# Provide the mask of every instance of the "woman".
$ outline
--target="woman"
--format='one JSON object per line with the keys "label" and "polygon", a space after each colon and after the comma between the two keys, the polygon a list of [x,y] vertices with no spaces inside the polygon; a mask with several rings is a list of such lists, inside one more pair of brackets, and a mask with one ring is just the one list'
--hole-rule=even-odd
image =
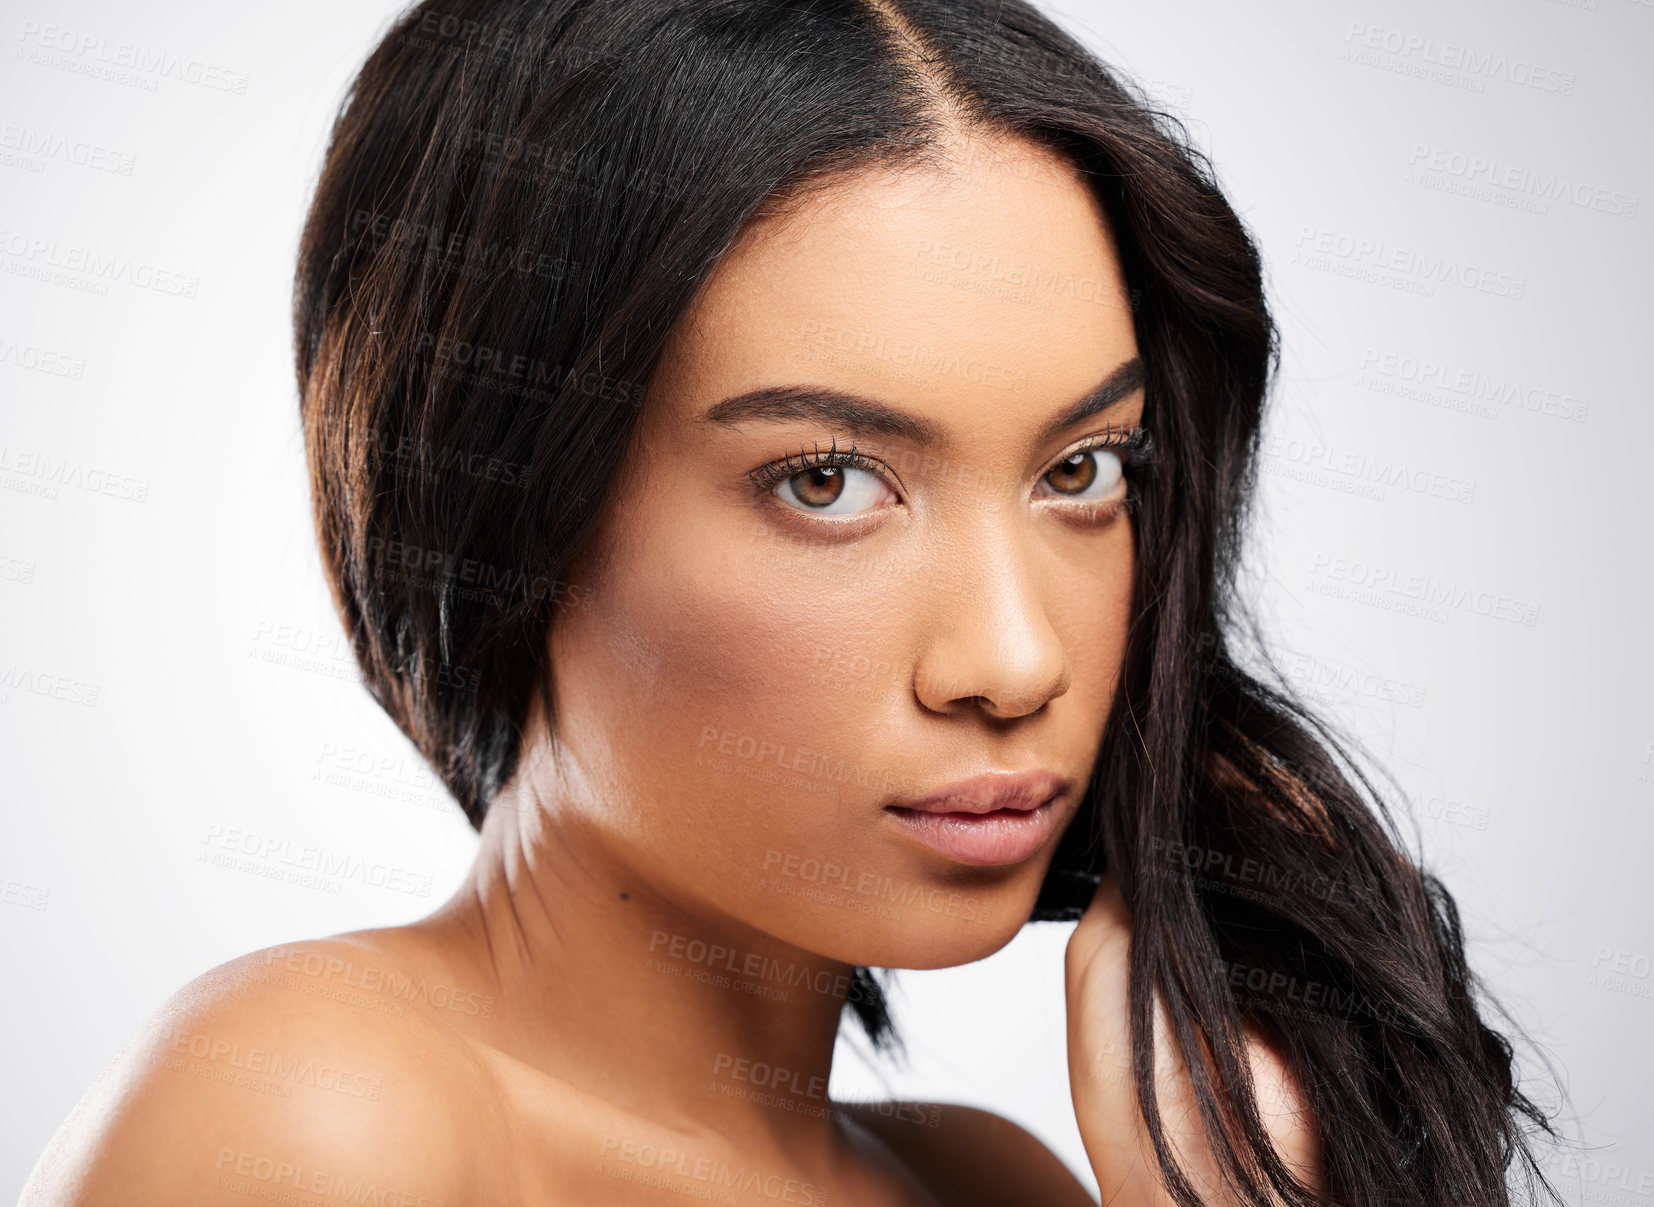
{"label": "woman", "polygon": [[1479,1016],[1449,896],[1402,854],[1370,789],[1311,718],[1236,665],[1232,581],[1274,343],[1254,247],[1197,155],[1073,41],[1019,0],[476,0],[412,10],[369,58],[338,120],[301,246],[296,298],[298,374],[322,557],[369,689],[436,768],[482,836],[472,875],[444,907],[416,923],[256,951],[186,986],[80,1103],[36,1171],[24,1202],[482,1202],[1089,1203],[1081,1183],[1031,1136],[989,1112],[929,1103],[835,1106],[823,1092],[844,1007],[881,1043],[894,1038],[875,968],[949,967],[996,952],[1030,919],[1079,919],[1066,964],[1073,1103],[1092,1168],[1109,1203],[1507,1203],[1506,1175],[1533,1168],[1519,1123],[1545,1121],[1514,1085],[1510,1048]]}

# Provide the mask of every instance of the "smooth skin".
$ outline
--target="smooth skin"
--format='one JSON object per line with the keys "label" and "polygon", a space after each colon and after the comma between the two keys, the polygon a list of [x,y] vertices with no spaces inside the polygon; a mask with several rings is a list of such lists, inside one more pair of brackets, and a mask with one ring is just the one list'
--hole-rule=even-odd
{"label": "smooth skin", "polygon": [[[1059,835],[1075,815],[1118,684],[1133,576],[1133,537],[1117,455],[1084,449],[1141,420],[1141,388],[1055,433],[1046,428],[1138,355],[1122,274],[1103,212],[1067,162],[1029,143],[958,135],[945,162],[850,177],[752,225],[725,257],[668,343],[600,529],[570,572],[572,600],[550,626],[556,725],[534,705],[519,771],[488,813],[472,874],[447,903],[422,921],[253,952],[184,987],[108,1068],[55,1137],[23,1196],[23,1203],[236,1204],[277,1191],[325,1201],[394,1189],[397,1203],[674,1203],[707,1190],[736,1202],[900,1206],[1093,1202],[1073,1173],[1025,1130],[984,1110],[929,1102],[835,1107],[823,1093],[853,965],[934,969],[979,960],[1008,944],[1029,915]],[[1070,1059],[1080,1131],[1108,1203],[1159,1203],[1129,1091],[1096,1069],[1124,1041],[1126,917],[1107,879],[1069,946]],[[965,866],[915,841],[884,810],[893,801],[985,771],[1036,768],[1065,777],[1049,842],[1011,866]],[[863,398],[858,431],[845,410],[711,417],[721,400],[789,386]],[[1314,1166],[1284,1073],[1259,1046],[1289,1151]],[[792,472],[802,454],[851,446],[869,463]],[[753,473],[790,457],[789,477],[755,483]]]}

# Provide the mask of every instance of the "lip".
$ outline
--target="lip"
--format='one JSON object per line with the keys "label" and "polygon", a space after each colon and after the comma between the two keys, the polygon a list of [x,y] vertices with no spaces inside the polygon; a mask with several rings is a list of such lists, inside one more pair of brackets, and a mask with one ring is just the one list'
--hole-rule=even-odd
{"label": "lip", "polygon": [[1053,771],[1036,770],[1019,772],[988,772],[884,807],[886,812],[906,835],[956,862],[976,866],[1001,866],[1022,862],[1039,850],[1056,830],[1055,800],[1065,792],[1070,781]]}

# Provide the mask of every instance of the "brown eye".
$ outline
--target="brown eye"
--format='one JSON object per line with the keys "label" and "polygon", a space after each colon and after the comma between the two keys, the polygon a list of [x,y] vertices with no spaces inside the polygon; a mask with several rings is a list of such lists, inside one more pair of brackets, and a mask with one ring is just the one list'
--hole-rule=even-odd
{"label": "brown eye", "polygon": [[836,501],[843,492],[845,483],[843,471],[839,466],[818,466],[797,475],[790,479],[795,497],[801,502],[811,507],[827,507]]}
{"label": "brown eye", "polygon": [[861,467],[833,464],[820,464],[802,470],[778,482],[773,489],[774,496],[793,509],[810,513],[839,517],[864,514],[881,504],[881,496],[895,497],[877,475]]}
{"label": "brown eye", "polygon": [[1073,499],[1082,498],[1087,501],[1102,501],[1116,495],[1124,478],[1124,465],[1118,455],[1108,448],[1096,447],[1081,450],[1062,460],[1042,478],[1058,496]]}
{"label": "brown eye", "polygon": [[1090,451],[1077,453],[1063,461],[1046,475],[1046,479],[1062,493],[1079,493],[1084,491],[1098,475],[1095,460]]}

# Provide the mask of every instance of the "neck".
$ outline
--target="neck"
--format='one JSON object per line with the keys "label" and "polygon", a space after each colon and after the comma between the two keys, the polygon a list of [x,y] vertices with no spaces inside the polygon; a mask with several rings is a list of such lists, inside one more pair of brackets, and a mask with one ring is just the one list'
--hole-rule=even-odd
{"label": "neck", "polygon": [[656,887],[663,881],[634,866],[576,813],[534,789],[537,782],[559,782],[535,772],[549,757],[525,750],[525,768],[490,806],[472,874],[434,918],[454,949],[492,989],[498,1005],[485,1040],[518,1061],[603,1098],[629,1113],[667,1124],[772,1138],[799,1154],[825,1151],[834,1134],[826,1090],[838,1027],[853,968],[788,945],[701,902],[669,898]]}

